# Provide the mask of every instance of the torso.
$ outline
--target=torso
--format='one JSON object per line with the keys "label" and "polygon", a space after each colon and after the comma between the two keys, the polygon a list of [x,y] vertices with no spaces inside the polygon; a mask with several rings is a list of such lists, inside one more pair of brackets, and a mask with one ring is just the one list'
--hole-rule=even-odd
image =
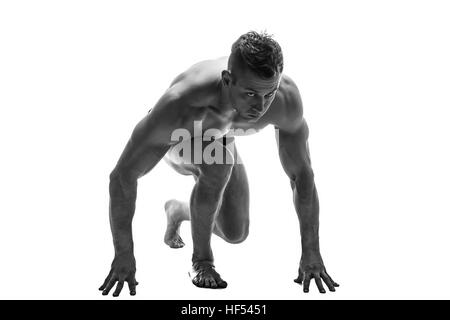
{"label": "torso", "polygon": [[[297,90],[292,80],[283,74],[281,82],[275,98],[266,113],[256,122],[237,121],[233,114],[233,110],[226,110],[224,106],[220,105],[217,90],[221,80],[221,72],[227,69],[227,56],[214,60],[204,61],[196,64],[176,78],[171,84],[168,90],[173,90],[181,93],[181,100],[186,101],[165,115],[176,123],[178,128],[187,129],[191,138],[202,139],[211,134],[211,129],[215,131],[213,135],[217,138],[227,135],[227,137],[252,134],[257,132],[270,124],[282,129],[291,127],[301,120],[301,102],[299,106],[291,103],[292,92]],[[190,174],[198,169],[189,164],[180,165],[181,161],[175,147],[179,142],[173,141],[172,146],[164,159],[178,172],[184,174]]]}

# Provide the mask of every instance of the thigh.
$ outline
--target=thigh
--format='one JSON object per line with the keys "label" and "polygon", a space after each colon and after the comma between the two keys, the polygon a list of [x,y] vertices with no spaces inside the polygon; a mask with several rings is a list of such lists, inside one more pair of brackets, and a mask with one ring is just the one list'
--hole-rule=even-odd
{"label": "thigh", "polygon": [[[200,151],[196,148],[196,144],[203,144],[202,139],[198,137],[198,138],[187,139],[180,142],[170,147],[164,158],[167,164],[171,167],[177,172],[183,175],[193,175],[194,177],[198,177],[200,173],[200,166],[195,163],[194,159],[194,155]],[[201,155],[202,150],[201,148],[200,153]]]}
{"label": "thigh", "polygon": [[192,175],[197,178],[202,174],[207,180],[216,176],[221,176],[221,171],[228,171],[235,162],[233,152],[226,145],[234,145],[234,139],[225,137],[215,140],[203,140],[202,137],[195,137],[195,138],[183,140],[170,148],[164,158],[169,165],[178,172],[185,175]]}
{"label": "thigh", "polygon": [[[224,231],[234,230],[238,230],[237,226],[242,226],[247,227],[249,218],[249,189],[246,171],[237,151],[234,138],[228,138],[224,137],[218,140],[224,149],[223,156],[223,162],[227,160],[226,154],[230,154],[234,164],[231,173],[224,188],[216,220],[218,227]],[[210,180],[204,182],[207,185],[212,183],[215,187],[223,182],[218,180],[222,175],[219,173],[228,171],[220,167],[229,167],[228,163],[221,164],[207,165],[203,163],[199,165],[194,163],[195,148],[194,144],[195,138],[190,141],[184,141],[179,147],[191,148],[188,157],[180,156],[180,149],[171,148],[165,159],[171,167],[181,174],[189,175],[193,175],[197,180],[202,172],[203,180]],[[210,144],[203,141],[201,151]]]}

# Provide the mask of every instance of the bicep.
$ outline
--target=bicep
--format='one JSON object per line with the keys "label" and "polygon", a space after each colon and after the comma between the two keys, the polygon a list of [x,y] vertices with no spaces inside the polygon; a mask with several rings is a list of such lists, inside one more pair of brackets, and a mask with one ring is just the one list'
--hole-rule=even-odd
{"label": "bicep", "polygon": [[162,158],[170,146],[162,145],[143,144],[130,138],[127,143],[118,161],[114,171],[116,171],[128,177],[133,180],[137,179],[144,175],[152,169]]}
{"label": "bicep", "polygon": [[293,131],[287,131],[277,128],[276,127],[277,140],[280,159],[284,170],[292,181],[293,180],[302,175],[305,170],[310,171],[311,167],[311,163],[308,144],[308,140],[309,130],[306,122],[303,118],[298,128]]}
{"label": "bicep", "polygon": [[155,106],[135,127],[118,161],[114,171],[125,175],[134,180],[144,175],[154,167],[162,158],[168,150],[170,146],[170,138],[171,128],[176,126],[176,119],[172,118],[173,113],[171,109],[175,107],[176,102],[163,97]]}

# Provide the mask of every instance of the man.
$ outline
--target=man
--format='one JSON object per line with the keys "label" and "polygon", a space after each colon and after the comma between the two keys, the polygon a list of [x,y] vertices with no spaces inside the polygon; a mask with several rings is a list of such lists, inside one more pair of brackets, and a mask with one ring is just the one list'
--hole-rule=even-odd
{"label": "man", "polygon": [[[110,177],[110,220],[115,252],[111,270],[100,290],[106,295],[118,283],[113,296],[119,296],[125,281],[129,283],[130,295],[136,294],[136,265],[133,250],[132,225],[137,189],[137,180],[148,172],[165,156],[166,161],[179,173],[195,176],[195,184],[188,204],[174,199],[166,202],[165,206],[168,222],[164,242],[172,248],[181,248],[184,244],[178,233],[181,222],[190,219],[193,240],[192,281],[196,286],[206,288],[225,288],[227,284],[216,271],[210,241],[213,233],[230,243],[240,243],[247,238],[249,226],[249,192],[245,169],[234,146],[233,132],[256,131],[270,124],[274,126],[278,134],[279,155],[284,169],[290,179],[296,210],[300,224],[302,252],[297,283],[303,284],[304,292],[309,292],[310,281],[314,279],[320,292],[325,294],[322,279],[331,292],[338,286],[327,273],[319,249],[319,205],[307,142],[308,128],[303,116],[302,104],[299,92],[294,82],[283,73],[283,58],[280,45],[265,33],[250,32],[243,35],[233,44],[230,56],[201,62],[194,65],[176,78],[151,111],[137,125]],[[188,134],[187,138],[179,140],[180,132]]]}

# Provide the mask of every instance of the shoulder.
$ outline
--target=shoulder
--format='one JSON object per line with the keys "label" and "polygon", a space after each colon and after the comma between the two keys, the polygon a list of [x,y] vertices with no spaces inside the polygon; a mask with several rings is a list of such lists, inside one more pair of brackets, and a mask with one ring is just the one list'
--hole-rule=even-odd
{"label": "shoulder", "polygon": [[148,114],[138,127],[142,129],[137,131],[147,136],[151,130],[156,137],[173,129],[185,127],[190,120],[194,118],[201,118],[205,110],[203,107],[210,105],[217,99],[216,94],[216,89],[217,81],[220,80],[220,65],[217,60],[207,60],[195,64],[177,76],[172,82],[169,87],[162,95]]}
{"label": "shoulder", "polygon": [[288,76],[283,74],[278,92],[274,103],[276,106],[275,110],[278,110],[276,120],[274,124],[281,129],[287,131],[295,131],[300,128],[303,122],[303,106],[301,97],[300,92],[296,84],[293,79]]}
{"label": "shoulder", "polygon": [[223,58],[212,60],[204,60],[193,65],[178,75],[172,82],[167,90],[167,93],[176,98],[192,106],[204,106],[212,100],[216,98],[216,91],[218,83],[220,80],[221,71],[225,68]]}

